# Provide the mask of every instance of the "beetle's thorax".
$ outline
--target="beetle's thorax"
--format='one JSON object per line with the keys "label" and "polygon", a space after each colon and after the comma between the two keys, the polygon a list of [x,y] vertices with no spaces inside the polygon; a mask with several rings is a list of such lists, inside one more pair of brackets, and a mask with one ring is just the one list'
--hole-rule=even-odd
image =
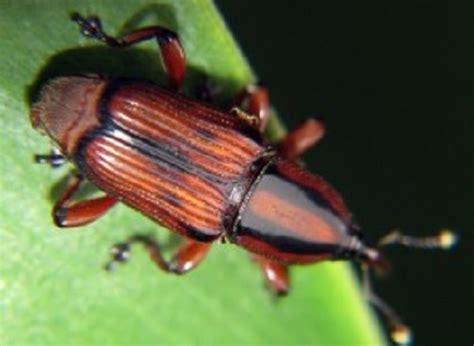
{"label": "beetle's thorax", "polygon": [[33,127],[49,135],[54,141],[65,155],[69,157],[73,155],[79,141],[83,135],[99,125],[97,109],[104,89],[107,83],[104,79],[96,77],[62,77],[50,81],[43,89],[38,100],[31,109],[30,117]]}
{"label": "beetle's thorax", "polygon": [[301,169],[296,163],[277,158],[264,169],[254,184],[241,209],[238,221],[229,239],[251,251],[284,263],[312,263],[327,259],[354,258],[363,246],[352,230],[351,216],[339,194],[324,180]]}

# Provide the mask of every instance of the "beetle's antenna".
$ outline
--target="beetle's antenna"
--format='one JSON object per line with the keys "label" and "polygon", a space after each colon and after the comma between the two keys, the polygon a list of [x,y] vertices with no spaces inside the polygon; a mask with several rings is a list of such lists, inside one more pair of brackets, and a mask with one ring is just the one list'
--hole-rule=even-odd
{"label": "beetle's antenna", "polygon": [[456,244],[458,239],[456,234],[451,231],[447,229],[441,230],[438,235],[426,237],[416,237],[403,234],[400,230],[396,229],[384,236],[379,240],[377,248],[380,248],[389,245],[399,244],[408,247],[423,249],[440,249],[447,250],[451,248]]}
{"label": "beetle's antenna", "polygon": [[386,267],[386,263],[378,250],[382,247],[396,244],[408,247],[423,249],[440,249],[447,250],[454,246],[457,242],[457,238],[456,234],[449,230],[445,229],[441,230],[437,235],[425,237],[416,237],[403,234],[400,230],[396,229],[381,238],[375,248],[367,248],[363,251],[367,260],[361,264],[363,292],[368,302],[374,305],[387,321],[390,329],[391,338],[398,344],[404,345],[410,343],[412,338],[410,328],[406,325],[395,311],[373,291],[371,283],[370,270],[371,267],[382,269]]}
{"label": "beetle's antenna", "polygon": [[390,330],[391,337],[397,344],[404,345],[411,343],[412,335],[410,329],[407,325],[405,325],[397,313],[384,301],[377,295],[373,291],[369,272],[370,268],[366,262],[361,265],[362,273],[362,282],[364,295],[368,302],[370,302],[384,317],[387,320]]}

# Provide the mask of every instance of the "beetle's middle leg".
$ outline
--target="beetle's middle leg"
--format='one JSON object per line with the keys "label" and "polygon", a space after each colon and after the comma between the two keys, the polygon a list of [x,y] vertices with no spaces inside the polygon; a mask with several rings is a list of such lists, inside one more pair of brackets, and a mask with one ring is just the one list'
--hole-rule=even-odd
{"label": "beetle's middle leg", "polygon": [[119,38],[115,38],[108,35],[103,31],[101,22],[99,18],[94,16],[86,18],[75,12],[70,18],[80,26],[81,34],[86,37],[93,38],[103,42],[107,45],[113,47],[127,47],[151,39],[156,39],[160,49],[162,63],[167,74],[170,86],[176,90],[180,90],[183,83],[186,67],[186,62],[185,53],[183,48],[176,33],[162,26],[151,26],[133,31]]}
{"label": "beetle's middle leg", "polygon": [[106,264],[106,269],[109,270],[113,269],[113,265],[118,262],[124,262],[128,259],[131,245],[135,243],[139,243],[143,245],[148,252],[153,262],[163,271],[178,274],[183,274],[197,267],[202,261],[205,258],[211,247],[210,243],[199,242],[189,239],[185,239],[183,244],[179,248],[172,258],[171,260],[166,260],[163,256],[161,248],[158,242],[150,236],[140,235],[136,235],[131,237],[128,241],[118,244],[111,249],[112,260]]}
{"label": "beetle's middle leg", "polygon": [[[309,149],[318,143],[324,135],[325,130],[324,123],[320,120],[311,118],[294,130],[289,133],[278,145],[278,149],[281,155],[286,158],[292,160],[296,159]],[[238,116],[243,117],[248,113],[256,118],[248,119],[248,123],[257,122],[256,126],[261,133],[264,133],[271,116],[271,104],[269,98],[268,90],[262,86],[254,85],[250,85],[233,100],[233,105],[239,105],[246,113],[233,110]]]}
{"label": "beetle's middle leg", "polygon": [[297,128],[290,132],[286,137],[282,139],[278,146],[279,153],[285,158],[290,160],[294,160],[296,159],[309,149],[318,143],[324,135],[325,129],[323,122],[314,118],[310,118]]}
{"label": "beetle's middle leg", "polygon": [[268,259],[264,257],[253,254],[252,253],[251,258],[259,265],[265,280],[267,287],[278,296],[283,296],[287,294],[290,287],[290,283],[288,271],[288,266]]}

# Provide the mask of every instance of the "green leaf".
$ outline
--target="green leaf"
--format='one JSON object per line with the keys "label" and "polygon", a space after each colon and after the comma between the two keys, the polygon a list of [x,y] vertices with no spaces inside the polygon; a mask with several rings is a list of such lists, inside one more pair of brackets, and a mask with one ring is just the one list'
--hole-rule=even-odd
{"label": "green leaf", "polygon": [[339,262],[296,268],[292,272],[292,291],[288,298],[276,301],[264,287],[259,271],[240,248],[227,244],[216,244],[207,261],[190,274],[178,278],[158,271],[139,248],[134,251],[132,261],[111,274],[102,270],[110,246],[136,232],[151,232],[166,242],[170,233],[128,208],[120,206],[92,225],[78,229],[55,229],[50,216],[51,206],[69,169],[52,170],[32,163],[33,153],[48,152],[50,143],[31,128],[28,115],[31,100],[44,80],[62,74],[97,72],[161,80],[163,76],[154,44],[145,44],[139,48],[118,52],[82,38],[68,16],[73,11],[101,16],[106,30],[114,34],[146,24],[159,23],[176,30],[184,43],[191,71],[188,86],[205,74],[221,89],[222,95],[230,96],[255,78],[211,1],[199,0],[150,2],[145,0],[69,1],[30,1],[3,2],[0,17],[1,48],[0,65],[0,111],[2,122],[1,149],[0,242],[2,259],[0,265],[0,344],[6,344],[217,344],[384,344],[376,324],[369,313],[350,268]]}

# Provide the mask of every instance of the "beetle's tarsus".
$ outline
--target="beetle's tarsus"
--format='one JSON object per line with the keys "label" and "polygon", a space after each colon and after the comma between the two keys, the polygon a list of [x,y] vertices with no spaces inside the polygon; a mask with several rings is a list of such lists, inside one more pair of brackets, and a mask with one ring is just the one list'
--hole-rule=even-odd
{"label": "beetle's tarsus", "polygon": [[36,154],[34,155],[34,159],[35,163],[42,164],[48,164],[53,168],[57,168],[63,166],[66,162],[67,161],[66,157],[62,155],[60,151],[58,149],[52,148],[50,154]]}
{"label": "beetle's tarsus", "polygon": [[130,256],[130,243],[126,242],[122,243],[119,243],[113,246],[110,251],[110,255],[113,258],[104,265],[104,269],[109,272],[113,272],[115,268],[117,263],[123,264],[127,262],[129,260]]}
{"label": "beetle's tarsus", "polygon": [[111,250],[111,255],[113,259],[113,261],[118,262],[125,262],[129,259],[130,255],[130,244],[128,243],[122,243],[115,245]]}
{"label": "beetle's tarsus", "polygon": [[109,36],[104,32],[100,18],[96,16],[91,16],[86,18],[82,16],[78,13],[73,13],[71,16],[71,20],[79,25],[80,33],[85,37],[95,39],[104,42],[108,45],[113,46],[120,45],[120,42],[113,38]]}
{"label": "beetle's tarsus", "polygon": [[131,236],[127,241],[114,245],[110,252],[111,260],[105,264],[104,269],[112,272],[116,264],[127,262],[130,256],[131,246],[136,243],[141,244],[148,252],[153,262],[161,269],[166,272],[181,275],[186,273],[195,268],[205,257],[210,247],[208,243],[203,243],[187,240],[181,245],[171,260],[167,260],[163,257],[161,248],[158,242],[150,236],[138,234]]}
{"label": "beetle's tarsus", "polygon": [[237,95],[232,102],[232,108],[238,107],[243,109],[247,113],[255,117],[258,121],[251,121],[255,123],[256,128],[260,133],[264,133],[271,115],[271,106],[267,89],[260,84],[251,84],[244,88],[244,90]]}
{"label": "beetle's tarsus", "polygon": [[78,24],[82,35],[86,37],[95,39],[104,42],[107,46],[114,47],[127,47],[151,39],[156,39],[160,48],[162,61],[166,74],[167,72],[170,87],[177,91],[181,89],[184,78],[186,67],[185,53],[183,48],[176,33],[162,26],[152,26],[133,31],[119,38],[115,38],[106,34],[102,28],[101,20],[95,16],[91,16],[86,18],[77,13],[71,14],[71,20]]}
{"label": "beetle's tarsus", "polygon": [[256,130],[258,130],[260,126],[260,120],[256,115],[247,113],[237,107],[233,107],[230,111],[230,112],[243,122],[247,124],[250,127]]}

